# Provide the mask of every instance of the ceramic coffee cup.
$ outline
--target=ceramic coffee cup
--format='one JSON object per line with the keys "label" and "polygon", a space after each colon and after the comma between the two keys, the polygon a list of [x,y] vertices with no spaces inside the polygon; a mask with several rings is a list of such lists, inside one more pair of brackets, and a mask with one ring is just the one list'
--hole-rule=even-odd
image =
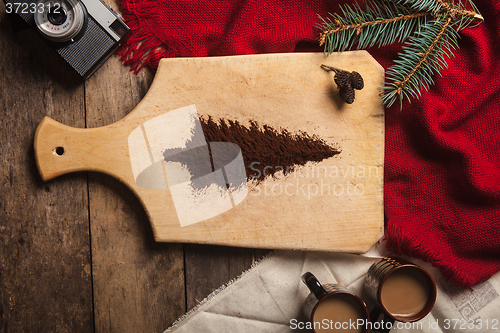
{"label": "ceramic coffee cup", "polygon": [[367,325],[369,318],[369,312],[363,300],[349,291],[344,287],[337,284],[321,284],[312,273],[307,272],[303,274],[302,279],[311,292],[306,299],[304,306],[304,312],[310,322],[313,333],[330,332],[332,331],[364,333],[368,332]]}
{"label": "ceramic coffee cup", "polygon": [[[417,321],[423,318],[430,312],[434,305],[436,298],[436,285],[430,274],[422,268],[401,258],[393,257],[385,257],[371,266],[365,278],[364,284],[367,294],[378,303],[379,309],[386,315],[385,319],[394,321],[409,322]],[[372,317],[378,316],[377,309],[371,313]],[[378,318],[372,318],[374,321]]]}

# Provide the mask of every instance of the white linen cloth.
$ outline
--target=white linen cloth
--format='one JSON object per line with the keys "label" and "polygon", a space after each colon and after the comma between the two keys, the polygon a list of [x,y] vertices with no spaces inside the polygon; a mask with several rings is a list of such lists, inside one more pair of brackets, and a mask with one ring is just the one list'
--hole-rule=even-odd
{"label": "white linen cloth", "polygon": [[[277,251],[254,265],[253,267],[209,296],[165,331],[165,333],[233,333],[238,332],[253,333],[290,333],[309,332],[305,327],[307,320],[303,314],[303,303],[310,291],[301,280],[302,274],[308,271],[312,272],[321,283],[340,283],[364,299],[370,310],[374,306],[364,291],[363,280],[370,266],[387,254],[382,244],[378,244],[367,253],[362,255],[335,253],[289,251]],[[453,332],[500,332],[500,273],[468,290],[461,289],[447,283],[436,269],[420,261],[406,258],[429,271],[436,281],[438,292],[436,303],[432,311],[423,319],[414,323],[404,323],[396,322],[391,332],[424,332],[428,333]]]}

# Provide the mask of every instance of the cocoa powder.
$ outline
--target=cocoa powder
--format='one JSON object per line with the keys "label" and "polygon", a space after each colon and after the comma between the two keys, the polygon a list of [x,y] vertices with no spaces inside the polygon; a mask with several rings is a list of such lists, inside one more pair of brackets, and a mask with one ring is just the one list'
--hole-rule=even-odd
{"label": "cocoa powder", "polygon": [[291,133],[285,129],[276,129],[267,125],[261,125],[254,121],[250,121],[250,126],[246,127],[235,120],[223,119],[214,120],[212,117],[200,118],[206,142],[229,142],[237,144],[241,149],[246,171],[247,179],[261,181],[268,176],[273,176],[276,172],[281,171],[286,175],[293,171],[296,166],[304,165],[308,162],[319,162],[340,153],[340,150],[333,147],[317,136],[311,136],[304,132]]}

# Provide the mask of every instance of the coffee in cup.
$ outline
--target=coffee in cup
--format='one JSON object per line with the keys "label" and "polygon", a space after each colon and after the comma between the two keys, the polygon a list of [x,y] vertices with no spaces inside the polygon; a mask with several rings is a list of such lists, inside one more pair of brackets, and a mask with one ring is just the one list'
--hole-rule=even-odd
{"label": "coffee in cup", "polygon": [[392,258],[386,257],[371,266],[365,279],[365,289],[372,298],[377,301],[382,310],[392,319],[404,322],[410,322],[419,320],[426,316],[431,310],[435,302],[437,292],[435,282],[428,272],[418,266],[400,258]]}
{"label": "coffee in cup", "polygon": [[307,285],[311,292],[305,301],[304,312],[306,316],[310,321],[313,333],[335,332],[356,333],[367,333],[366,323],[369,321],[369,314],[365,303],[356,295],[347,290],[346,288],[337,284],[329,284],[321,285],[311,272],[307,272],[302,277],[302,281]]}

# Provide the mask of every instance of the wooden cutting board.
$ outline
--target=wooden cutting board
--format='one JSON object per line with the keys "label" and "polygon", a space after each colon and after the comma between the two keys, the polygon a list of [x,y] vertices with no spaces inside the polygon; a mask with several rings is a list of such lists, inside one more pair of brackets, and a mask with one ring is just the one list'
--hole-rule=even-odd
{"label": "wooden cutting board", "polygon": [[[35,155],[41,177],[46,181],[65,173],[80,171],[98,171],[117,177],[137,195],[149,216],[156,240],[162,242],[189,242],[259,248],[316,250],[363,253],[368,250],[383,234],[383,185],[384,109],[378,94],[383,81],[383,68],[365,51],[336,53],[329,56],[317,53],[272,54],[245,56],[165,59],[161,61],[155,78],[146,96],[132,112],[120,121],[104,127],[88,129],[70,128],[45,116],[35,134]],[[355,103],[348,105],[342,102],[332,72],[322,69],[321,64],[358,72],[364,77],[365,88],[356,92]]]}

